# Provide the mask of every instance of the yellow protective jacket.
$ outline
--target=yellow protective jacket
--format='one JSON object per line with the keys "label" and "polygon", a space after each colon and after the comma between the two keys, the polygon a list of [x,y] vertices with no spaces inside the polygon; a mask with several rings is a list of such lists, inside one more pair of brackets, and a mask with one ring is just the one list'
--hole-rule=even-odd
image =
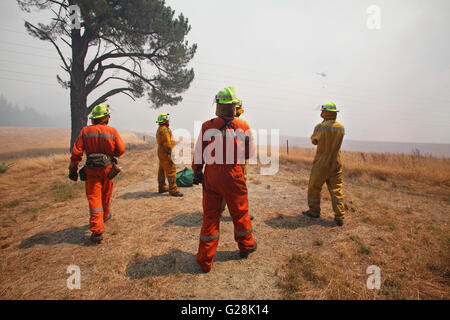
{"label": "yellow protective jacket", "polygon": [[316,156],[315,154],[314,165],[332,172],[336,170],[341,164],[341,157],[340,150],[345,132],[344,126],[336,120],[325,120],[315,127],[311,140],[313,144],[317,145]]}
{"label": "yellow protective jacket", "polygon": [[161,125],[158,129],[156,134],[156,138],[158,146],[157,150],[158,154],[158,158],[163,161],[167,161],[170,157],[171,160],[171,152],[175,144],[171,130],[166,126],[165,125]]}

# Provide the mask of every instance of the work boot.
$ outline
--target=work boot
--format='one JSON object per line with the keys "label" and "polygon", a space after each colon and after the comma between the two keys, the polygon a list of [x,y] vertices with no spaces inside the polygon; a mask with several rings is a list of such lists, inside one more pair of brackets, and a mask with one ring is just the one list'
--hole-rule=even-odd
{"label": "work boot", "polygon": [[303,211],[302,214],[311,218],[315,218],[315,219],[320,217],[320,212],[318,215],[313,213],[309,210],[305,211]]}
{"label": "work boot", "polygon": [[169,194],[172,196],[177,197],[183,197],[183,194],[180,192],[178,191],[174,193]]}
{"label": "work boot", "polygon": [[92,242],[96,244],[100,244],[103,239],[103,234],[96,234],[98,235],[92,234],[90,238]]}
{"label": "work boot", "polygon": [[169,191],[169,190],[166,186],[166,188],[159,189],[158,192],[159,193],[161,194]]}
{"label": "work boot", "polygon": [[336,218],[334,219],[338,227],[339,225],[340,227],[343,226],[344,222],[342,219]]}
{"label": "work boot", "polygon": [[256,240],[254,246],[252,249],[245,251],[241,251],[239,252],[239,256],[242,258],[248,258],[249,254],[256,251],[257,247],[257,245]]}

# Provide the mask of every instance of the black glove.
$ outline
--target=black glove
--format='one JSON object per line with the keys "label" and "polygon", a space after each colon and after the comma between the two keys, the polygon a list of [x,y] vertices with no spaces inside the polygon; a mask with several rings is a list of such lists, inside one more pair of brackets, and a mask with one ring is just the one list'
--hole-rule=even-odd
{"label": "black glove", "polygon": [[68,176],[69,178],[70,179],[74,181],[77,181],[78,179],[78,173],[76,172],[70,172]]}
{"label": "black glove", "polygon": [[198,184],[202,183],[203,177],[203,173],[201,172],[198,172],[194,173],[193,185],[194,184],[198,185]]}
{"label": "black glove", "polygon": [[82,169],[80,169],[78,173],[79,175],[80,180],[82,181],[86,181],[87,179],[86,173],[85,170],[86,166],[83,166]]}

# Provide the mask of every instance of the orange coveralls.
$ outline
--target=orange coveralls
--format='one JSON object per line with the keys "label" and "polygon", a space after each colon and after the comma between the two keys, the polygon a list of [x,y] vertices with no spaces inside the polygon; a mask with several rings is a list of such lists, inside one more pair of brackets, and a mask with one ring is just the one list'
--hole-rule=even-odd
{"label": "orange coveralls", "polygon": [[[77,167],[83,156],[83,151],[88,155],[95,153],[99,153],[108,154],[115,157],[121,156],[125,151],[125,145],[117,130],[105,124],[98,124],[84,127],[81,131],[79,136],[74,144],[69,169],[71,171],[77,171]],[[104,222],[108,217],[110,213],[111,198],[113,190],[113,180],[106,178],[112,166],[111,164],[106,167],[93,169],[85,168],[87,179],[86,178],[85,188],[90,210],[90,229],[93,234],[97,235],[104,233]]]}
{"label": "orange coveralls", "polygon": [[172,194],[177,192],[176,177],[176,166],[172,160],[171,153],[174,146],[173,136],[171,131],[167,125],[160,125],[158,129],[156,134],[156,138],[158,146],[157,151],[159,160],[158,179],[158,183],[159,193],[167,189],[165,179],[166,176],[169,184],[169,193]]}
{"label": "orange coveralls", "polygon": [[[249,209],[248,202],[248,191],[244,177],[243,165],[246,159],[252,156],[255,149],[253,140],[248,123],[244,119],[234,118],[231,123],[235,127],[235,131],[229,127],[219,131],[225,124],[224,119],[229,120],[233,119],[228,117],[222,118],[218,117],[203,123],[200,135],[196,144],[193,165],[194,175],[201,171],[206,163],[202,184],[203,188],[203,222],[200,234],[199,248],[196,259],[203,271],[207,272],[211,270],[219,240],[219,230],[222,201],[224,197],[234,224],[234,236],[240,251],[244,252],[253,249],[255,245],[251,220],[248,213]],[[245,132],[246,139],[236,138],[236,134],[242,137]],[[217,135],[211,137],[212,133]]]}

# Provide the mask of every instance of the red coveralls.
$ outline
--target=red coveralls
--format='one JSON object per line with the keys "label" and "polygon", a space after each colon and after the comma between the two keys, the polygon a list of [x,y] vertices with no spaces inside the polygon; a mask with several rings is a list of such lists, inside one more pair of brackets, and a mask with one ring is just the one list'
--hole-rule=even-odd
{"label": "red coveralls", "polygon": [[[203,271],[207,272],[211,270],[219,240],[219,230],[222,202],[224,197],[233,221],[235,237],[239,250],[243,252],[251,250],[255,247],[255,243],[252,232],[252,224],[248,212],[248,192],[244,176],[243,165],[247,159],[253,155],[255,149],[253,140],[248,123],[243,119],[227,117],[223,118],[218,117],[204,123],[195,147],[194,162],[192,166],[195,174],[201,171],[206,163],[203,180],[203,224],[201,230],[197,260]],[[226,121],[232,120],[231,124],[235,127],[235,131],[229,126],[221,131],[220,135],[209,138],[213,134],[218,134]],[[245,133],[247,140],[242,138]],[[237,133],[241,138],[235,138]]]}
{"label": "red coveralls", "polygon": [[[99,153],[108,154],[115,157],[121,156],[125,151],[125,145],[117,130],[105,124],[98,124],[84,127],[81,131],[73,147],[69,170],[76,172],[83,155],[83,150],[88,155],[94,153]],[[86,194],[88,199],[90,211],[90,230],[95,235],[104,233],[104,222],[108,217],[110,213],[110,205],[113,188],[113,180],[108,179],[107,176],[112,166],[112,164],[104,168],[89,169],[85,168],[87,177],[85,185]]]}

